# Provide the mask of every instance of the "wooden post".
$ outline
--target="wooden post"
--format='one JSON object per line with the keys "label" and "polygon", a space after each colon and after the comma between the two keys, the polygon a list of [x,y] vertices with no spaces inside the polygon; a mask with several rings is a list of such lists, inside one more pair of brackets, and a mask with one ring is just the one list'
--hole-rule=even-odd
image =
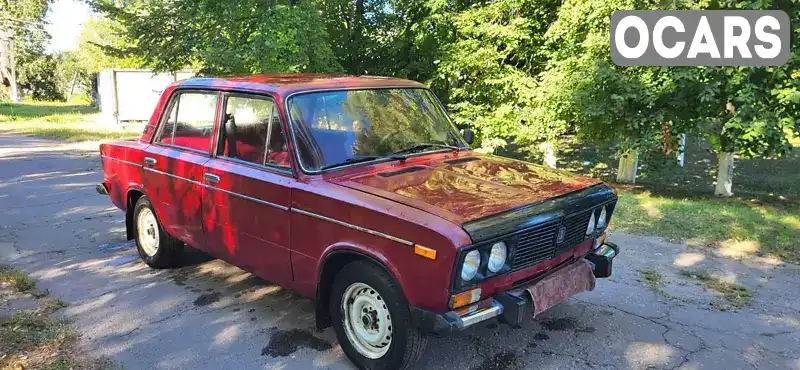
{"label": "wooden post", "polygon": [[628,150],[622,154],[619,163],[617,178],[617,182],[624,183],[635,183],[637,174],[638,166],[638,151],[634,150]]}
{"label": "wooden post", "polygon": [[77,80],[78,74],[79,73],[75,72],[74,73],[70,89],[68,95],[67,99],[67,103],[69,103],[71,100],[74,90],[75,85]]}
{"label": "wooden post", "polygon": [[715,195],[722,196],[733,196],[732,188],[732,184],[734,164],[734,153],[731,152],[719,153],[718,173],[715,191]]}

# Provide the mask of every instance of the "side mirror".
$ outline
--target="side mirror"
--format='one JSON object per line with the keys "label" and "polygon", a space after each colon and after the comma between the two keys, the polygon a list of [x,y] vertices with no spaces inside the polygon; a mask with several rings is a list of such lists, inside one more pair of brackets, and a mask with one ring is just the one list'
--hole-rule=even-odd
{"label": "side mirror", "polygon": [[475,132],[470,129],[462,129],[461,134],[464,139],[467,143],[471,145],[473,143],[475,134],[473,133]]}

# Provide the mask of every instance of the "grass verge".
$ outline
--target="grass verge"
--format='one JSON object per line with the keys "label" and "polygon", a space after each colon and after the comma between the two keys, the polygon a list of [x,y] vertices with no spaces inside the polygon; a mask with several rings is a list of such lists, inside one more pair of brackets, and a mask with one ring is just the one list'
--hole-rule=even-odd
{"label": "grass verge", "polygon": [[619,203],[613,216],[612,225],[614,229],[639,234],[658,235],[677,242],[684,242],[693,246],[707,246],[719,249],[722,254],[731,257],[743,257],[751,254],[772,256],[789,262],[800,263],[800,245],[795,241],[800,240],[800,208],[792,207],[779,207],[734,199],[722,199],[711,197],[676,197],[655,195],[649,190],[634,189],[628,190],[621,189]]}
{"label": "grass verge", "polygon": [[36,281],[23,272],[6,266],[0,266],[0,284],[7,285],[9,286],[18,292],[23,292],[32,291],[36,286]]}
{"label": "grass verge", "polygon": [[0,132],[10,132],[27,135],[63,140],[72,142],[128,138],[137,136],[141,132],[139,127],[126,127],[103,121],[99,114],[97,109],[85,102],[81,104],[71,104],[56,102],[28,102],[26,103],[0,103]]}
{"label": "grass verge", "polygon": [[[731,307],[740,308],[748,306],[752,301],[752,295],[746,287],[738,283],[727,281],[712,274],[709,271],[700,269],[692,269],[688,270],[681,270],[680,275],[697,280],[702,287],[719,293],[728,303]],[[721,308],[718,304],[716,307]]]}

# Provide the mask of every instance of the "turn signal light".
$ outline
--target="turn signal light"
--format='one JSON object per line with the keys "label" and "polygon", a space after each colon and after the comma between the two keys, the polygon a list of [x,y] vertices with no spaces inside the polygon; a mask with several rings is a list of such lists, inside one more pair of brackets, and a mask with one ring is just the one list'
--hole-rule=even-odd
{"label": "turn signal light", "polygon": [[605,244],[607,238],[607,234],[605,233],[604,233],[599,237],[595,240],[594,250]]}
{"label": "turn signal light", "polygon": [[457,308],[474,303],[479,301],[481,297],[481,288],[477,288],[471,290],[456,294],[451,296],[449,304],[450,308],[454,309]]}
{"label": "turn signal light", "polygon": [[429,248],[416,244],[414,246],[414,253],[429,259],[434,260],[436,259],[436,250]]}

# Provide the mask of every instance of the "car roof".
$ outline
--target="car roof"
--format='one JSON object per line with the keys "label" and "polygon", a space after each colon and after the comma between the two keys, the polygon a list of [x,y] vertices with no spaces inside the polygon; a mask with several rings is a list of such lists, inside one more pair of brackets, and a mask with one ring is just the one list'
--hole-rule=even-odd
{"label": "car roof", "polygon": [[371,76],[359,76],[335,74],[263,74],[259,75],[214,77],[196,77],[175,83],[176,87],[185,88],[199,88],[238,89],[259,92],[268,92],[277,94],[281,96],[285,96],[295,93],[311,91],[362,88],[401,87],[425,87],[425,85],[414,81],[389,77]]}

